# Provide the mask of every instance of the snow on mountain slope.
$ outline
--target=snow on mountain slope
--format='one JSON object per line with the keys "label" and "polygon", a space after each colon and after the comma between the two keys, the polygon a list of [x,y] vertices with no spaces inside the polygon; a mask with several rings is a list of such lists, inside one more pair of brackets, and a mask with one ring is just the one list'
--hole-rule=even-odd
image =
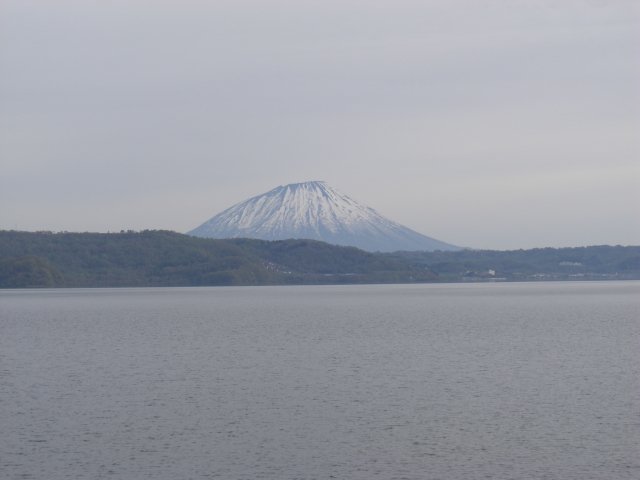
{"label": "snow on mountain slope", "polygon": [[303,238],[319,240],[334,244],[354,246],[369,251],[426,250],[458,250],[462,248],[422,235],[382,216],[373,209],[362,205],[320,180],[277,187],[266,193],[239,203],[217,215],[188,233],[193,236],[215,238],[231,238],[240,237],[273,240],[296,238]]}

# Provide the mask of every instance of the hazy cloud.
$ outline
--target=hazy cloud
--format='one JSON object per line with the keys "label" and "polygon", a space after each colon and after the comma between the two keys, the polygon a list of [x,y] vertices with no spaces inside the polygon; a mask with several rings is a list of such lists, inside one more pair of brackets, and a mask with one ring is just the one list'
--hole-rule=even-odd
{"label": "hazy cloud", "polygon": [[0,65],[1,113],[0,228],[96,231],[155,228],[187,231],[230,205],[285,183],[322,179],[390,218],[443,241],[481,248],[508,248],[602,244],[640,244],[638,162],[640,151],[640,59],[638,10],[634,1],[565,1],[433,1],[237,1],[5,1],[1,3],[3,32]]}

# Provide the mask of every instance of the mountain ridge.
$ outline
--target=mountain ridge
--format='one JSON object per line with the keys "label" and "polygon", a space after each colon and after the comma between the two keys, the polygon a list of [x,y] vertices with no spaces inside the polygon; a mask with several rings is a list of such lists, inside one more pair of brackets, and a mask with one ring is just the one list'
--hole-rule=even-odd
{"label": "mountain ridge", "polygon": [[221,212],[191,231],[187,235],[210,238],[251,238],[267,240],[282,240],[292,238],[306,238],[346,246],[354,246],[370,252],[376,251],[387,252],[402,250],[462,250],[462,248],[418,233],[383,216],[372,208],[361,204],[322,181],[311,181],[280,186],[265,193],[243,201]]}
{"label": "mountain ridge", "polygon": [[57,233],[0,231],[0,288],[55,287],[134,287],[179,286],[264,285],[295,285],[379,283],[409,283],[435,281],[438,276],[424,268],[415,269],[405,263],[351,247],[338,246],[312,240],[293,240],[267,241],[255,239],[215,239],[199,238],[171,231],[152,231],[113,233]]}
{"label": "mountain ridge", "polygon": [[270,241],[242,238],[224,240],[200,238],[169,231],[152,231],[112,233],[24,232],[0,230],[0,288],[65,287],[142,287],[165,286],[264,285],[290,285],[483,281],[607,280],[640,279],[640,246],[599,246],[502,251],[478,250],[420,252],[370,253],[351,247],[337,246],[314,240],[286,240]]}

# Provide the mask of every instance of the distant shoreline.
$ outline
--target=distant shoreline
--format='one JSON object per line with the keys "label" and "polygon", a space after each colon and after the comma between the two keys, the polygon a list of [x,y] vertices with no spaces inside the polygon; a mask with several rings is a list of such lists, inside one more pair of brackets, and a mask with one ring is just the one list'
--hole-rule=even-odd
{"label": "distant shoreline", "polygon": [[553,249],[547,248],[508,251],[472,250],[453,251],[373,253],[350,247],[333,245],[314,240],[296,239],[270,241],[244,238],[228,239],[199,238],[170,231],[153,231],[110,233],[71,233],[0,231],[0,288],[97,288],[216,286],[396,284],[441,283],[500,283],[511,282],[640,280],[640,246],[597,246]]}

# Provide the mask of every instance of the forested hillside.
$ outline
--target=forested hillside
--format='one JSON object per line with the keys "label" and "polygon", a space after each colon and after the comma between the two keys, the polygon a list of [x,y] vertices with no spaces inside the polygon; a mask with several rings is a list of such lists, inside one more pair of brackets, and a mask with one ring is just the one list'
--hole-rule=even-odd
{"label": "forested hillside", "polygon": [[[499,277],[510,280],[559,279],[619,279],[640,278],[640,246],[590,246],[570,248],[539,248],[527,250],[502,251],[478,250],[419,252],[397,252],[383,255],[387,258],[398,260],[415,267],[426,267],[440,274],[440,280]],[[488,271],[494,272],[491,276]]]}
{"label": "forested hillside", "polygon": [[390,283],[434,280],[436,275],[423,268],[411,268],[405,263],[371,254],[353,247],[342,247],[311,240],[288,240],[271,242],[247,239],[225,240],[199,238],[168,231],[154,231],[111,233],[47,233],[0,231],[0,287],[113,287],[138,286],[250,285],[361,283]]}
{"label": "forested hillside", "polygon": [[625,279],[640,278],[640,246],[600,246],[556,249],[550,248],[509,251],[474,250],[372,254],[356,248],[332,245],[319,241],[298,239],[270,241],[243,238],[226,240],[199,238],[168,231],[154,231],[111,233],[61,233],[0,231],[0,288],[47,287],[120,287],[145,286],[248,285],[366,283],[400,283],[450,281]]}

